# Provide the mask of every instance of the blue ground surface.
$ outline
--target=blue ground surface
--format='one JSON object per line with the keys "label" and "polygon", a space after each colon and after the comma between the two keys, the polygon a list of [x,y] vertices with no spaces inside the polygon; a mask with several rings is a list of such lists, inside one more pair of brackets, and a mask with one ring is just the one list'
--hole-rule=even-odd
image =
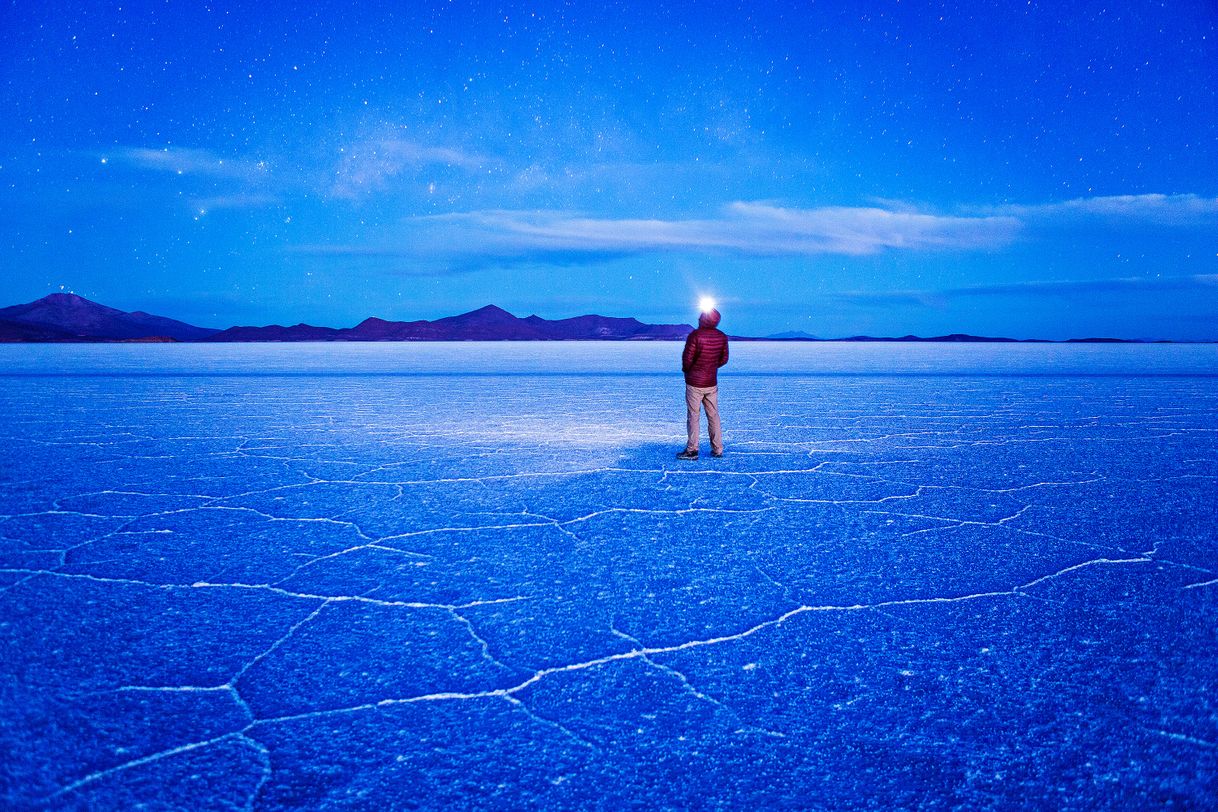
{"label": "blue ground surface", "polygon": [[474,348],[324,350],[382,354],[354,363],[286,364],[290,347],[269,358],[163,355],[151,370],[128,347],[4,355],[0,437],[0,806],[11,808],[941,808],[1206,808],[1218,797],[1218,385],[1209,348],[1172,367],[1069,348],[987,348],[986,373],[940,349],[824,349],[742,345],[721,390],[728,456],[681,464],[682,384],[664,370],[671,347],[592,345],[523,363],[518,346],[475,362]]}

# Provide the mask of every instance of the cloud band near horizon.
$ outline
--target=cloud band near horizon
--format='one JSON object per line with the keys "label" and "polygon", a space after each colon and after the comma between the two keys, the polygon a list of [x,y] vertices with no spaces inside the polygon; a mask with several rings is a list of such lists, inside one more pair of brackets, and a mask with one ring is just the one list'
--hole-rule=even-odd
{"label": "cloud band near horizon", "polygon": [[1063,216],[1104,221],[1116,218],[1170,226],[1208,225],[1218,213],[1218,200],[1191,194],[1151,195],[1088,198],[1038,205],[1011,205],[974,210],[973,214],[942,214],[896,204],[888,206],[794,208],[763,202],[734,201],[713,217],[682,219],[636,218],[601,218],[560,211],[489,210],[424,216],[407,219],[397,237],[379,245],[304,245],[291,250],[318,257],[377,257],[448,261],[463,271],[484,264],[557,261],[676,252],[721,252],[760,257],[833,255],[864,256],[889,251],[994,251],[1014,244],[1028,226]]}
{"label": "cloud band near horizon", "polygon": [[965,286],[940,290],[849,291],[837,293],[836,298],[848,303],[867,306],[914,305],[929,307],[944,307],[952,300],[969,297],[1041,296],[1070,296],[1109,294],[1140,294],[1169,291],[1191,291],[1211,295],[1218,292],[1218,274],[1189,274],[1149,277],[1119,277],[1067,280],[1037,280],[999,284]]}
{"label": "cloud band near horizon", "polygon": [[407,220],[399,243],[379,246],[309,245],[294,249],[303,254],[327,256],[471,259],[475,255],[492,262],[526,261],[558,256],[585,255],[589,258],[676,252],[724,252],[757,257],[834,254],[860,256],[891,250],[983,250],[1003,247],[1014,241],[1022,225],[1012,216],[950,216],[872,207],[787,208],[759,202],[734,202],[713,217],[686,219],[629,218],[595,218],[567,212],[496,210],[424,216]]}

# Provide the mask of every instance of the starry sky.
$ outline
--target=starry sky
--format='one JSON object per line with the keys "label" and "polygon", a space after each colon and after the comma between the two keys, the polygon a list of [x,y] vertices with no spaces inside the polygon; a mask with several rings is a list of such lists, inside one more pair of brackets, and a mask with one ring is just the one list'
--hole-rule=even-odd
{"label": "starry sky", "polygon": [[494,303],[518,314],[560,318],[590,313],[691,324],[700,295],[717,297],[727,332],[752,336],[796,330],[819,336],[969,333],[1012,337],[1218,339],[1218,3],[1208,0],[1077,2],[878,0],[695,2],[242,2],[15,0],[0,7],[0,306],[66,290],[124,310],[142,310],[206,326],[305,322],[342,328],[371,315],[400,320],[446,316]]}

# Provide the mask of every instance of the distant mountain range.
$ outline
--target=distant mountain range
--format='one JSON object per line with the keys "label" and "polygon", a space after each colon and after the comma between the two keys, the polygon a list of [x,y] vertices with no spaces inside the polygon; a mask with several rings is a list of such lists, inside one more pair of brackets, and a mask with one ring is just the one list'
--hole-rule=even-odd
{"label": "distant mountain range", "polygon": [[688,325],[651,325],[632,318],[618,318],[590,315],[552,321],[533,315],[521,319],[492,304],[465,314],[428,321],[393,322],[371,317],[352,328],[332,328],[301,324],[290,326],[236,326],[221,330],[205,328],[141,312],[128,313],[96,303],[73,294],[55,293],[31,303],[0,309],[0,342],[104,342],[127,341],[224,342],[375,341],[618,340],[682,340],[693,328]]}
{"label": "distant mountain range", "polygon": [[331,328],[300,324],[294,326],[232,327],[215,333],[201,340],[213,342],[316,341],[381,341],[614,340],[682,340],[693,328],[687,325],[650,325],[631,318],[618,318],[590,315],[552,321],[533,315],[521,319],[492,304],[464,314],[428,321],[394,322],[372,317],[351,328]]}
{"label": "distant mountain range", "polygon": [[[221,330],[201,327],[139,311],[123,312],[70,293],[55,293],[30,303],[0,308],[0,343],[29,342],[189,342],[426,341],[683,340],[694,327],[683,324],[650,325],[634,319],[589,315],[551,321],[534,315],[521,318],[493,305],[459,315],[428,321],[394,322],[372,317],[351,328],[332,328],[301,324],[290,326],[236,326]],[[909,335],[895,338],[857,336],[841,339],[821,339],[802,332],[786,332],[763,337],[732,337],[740,340],[898,342],[1014,342],[1018,340],[955,334],[926,338]],[[1144,343],[1108,338],[1070,339],[1071,343]]]}

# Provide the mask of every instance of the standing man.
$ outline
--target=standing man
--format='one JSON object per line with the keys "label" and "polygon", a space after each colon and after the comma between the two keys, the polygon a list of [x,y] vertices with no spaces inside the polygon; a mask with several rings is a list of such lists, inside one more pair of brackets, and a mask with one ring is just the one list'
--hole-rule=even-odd
{"label": "standing man", "polygon": [[722,318],[712,302],[704,301],[698,328],[688,335],[683,351],[682,364],[686,385],[687,420],[688,438],[685,450],[677,454],[677,458],[685,460],[697,460],[699,455],[700,410],[705,407],[712,456],[721,457],[724,452],[717,400],[717,370],[728,362],[728,340],[726,335],[716,328]]}

